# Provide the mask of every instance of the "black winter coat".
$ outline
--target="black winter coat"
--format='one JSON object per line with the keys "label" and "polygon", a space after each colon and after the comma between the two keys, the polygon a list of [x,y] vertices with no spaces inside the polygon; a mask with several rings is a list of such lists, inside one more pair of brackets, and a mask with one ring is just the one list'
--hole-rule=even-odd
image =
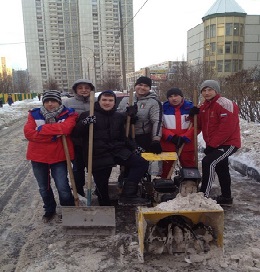
{"label": "black winter coat", "polygon": [[[93,124],[94,128],[93,145],[93,161],[92,166],[94,171],[108,167],[116,166],[116,158],[127,160],[132,153],[126,146],[125,127],[125,116],[121,113],[117,112],[115,107],[109,111],[104,111],[100,106],[98,102],[95,102],[94,110],[94,114],[96,117],[96,123]],[[89,137],[89,126],[82,123],[82,120],[89,116],[89,112],[83,112],[79,117],[78,121],[72,133],[73,137],[82,138],[82,145],[84,157],[85,165],[87,166],[88,157]]]}

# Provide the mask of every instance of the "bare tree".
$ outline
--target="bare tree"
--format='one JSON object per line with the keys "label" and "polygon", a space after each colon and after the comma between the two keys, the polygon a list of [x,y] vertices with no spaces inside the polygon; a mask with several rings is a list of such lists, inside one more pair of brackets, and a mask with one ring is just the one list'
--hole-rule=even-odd
{"label": "bare tree", "polygon": [[19,70],[17,71],[13,70],[13,80],[14,92],[19,93],[28,93],[30,91],[29,82],[29,77],[27,71],[23,70]]}
{"label": "bare tree", "polygon": [[101,90],[120,90],[120,80],[119,78],[115,76],[113,71],[109,71],[103,78],[101,88]]}
{"label": "bare tree", "polygon": [[260,83],[259,76],[260,72],[256,65],[256,67],[247,70],[243,70],[235,74],[225,78],[225,83],[222,91],[224,95],[237,103],[240,109],[240,114],[242,118],[248,121],[256,122],[260,122]]}
{"label": "bare tree", "polygon": [[48,81],[48,82],[43,85],[43,88],[47,90],[59,90],[59,86],[57,82],[54,78],[50,77]]}
{"label": "bare tree", "polygon": [[3,93],[12,93],[13,91],[13,87],[12,76],[7,74],[8,73],[2,73],[4,74],[0,74],[0,91]]}

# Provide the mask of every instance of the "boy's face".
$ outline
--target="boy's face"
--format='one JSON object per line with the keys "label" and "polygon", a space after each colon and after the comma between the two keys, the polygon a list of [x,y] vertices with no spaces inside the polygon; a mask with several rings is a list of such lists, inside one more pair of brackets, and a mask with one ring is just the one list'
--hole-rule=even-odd
{"label": "boy's face", "polygon": [[148,84],[141,83],[139,85],[138,83],[135,87],[136,95],[138,97],[144,97],[148,95],[150,91],[150,86],[146,85]]}
{"label": "boy's face", "polygon": [[57,107],[58,109],[60,105],[56,100],[52,99],[49,99],[45,100],[45,101],[43,105],[46,110],[50,112],[51,112],[57,109]]}
{"label": "boy's face", "polygon": [[213,99],[217,94],[215,90],[209,87],[204,88],[201,92],[201,93],[204,98],[204,99],[209,100]]}
{"label": "boy's face", "polygon": [[183,100],[183,97],[179,95],[174,94],[168,97],[169,104],[170,103],[172,106],[176,106],[180,105]]}
{"label": "boy's face", "polygon": [[77,85],[76,89],[76,93],[81,96],[86,97],[88,97],[90,95],[91,87],[89,84],[85,83],[81,83]]}
{"label": "boy's face", "polygon": [[114,96],[110,95],[101,95],[99,102],[100,106],[103,110],[108,111],[112,109],[115,105],[115,100]]}

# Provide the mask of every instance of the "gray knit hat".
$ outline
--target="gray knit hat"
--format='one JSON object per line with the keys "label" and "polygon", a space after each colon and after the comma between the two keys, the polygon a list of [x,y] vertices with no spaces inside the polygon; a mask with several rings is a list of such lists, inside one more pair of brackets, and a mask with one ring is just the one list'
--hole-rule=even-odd
{"label": "gray knit hat", "polygon": [[62,102],[61,95],[59,91],[55,90],[48,90],[44,92],[43,95],[42,100],[43,104],[44,104],[46,100],[53,100],[57,101],[61,106]]}
{"label": "gray knit hat", "polygon": [[83,83],[84,84],[89,84],[91,88],[91,90],[95,90],[95,88],[93,84],[90,80],[86,79],[80,79],[76,80],[73,84],[72,88],[76,94],[76,89],[78,85]]}
{"label": "gray knit hat", "polygon": [[218,93],[220,92],[220,86],[218,82],[214,80],[206,80],[201,84],[200,88],[200,92],[202,92],[203,89],[207,87],[209,87],[215,90],[217,94]]}

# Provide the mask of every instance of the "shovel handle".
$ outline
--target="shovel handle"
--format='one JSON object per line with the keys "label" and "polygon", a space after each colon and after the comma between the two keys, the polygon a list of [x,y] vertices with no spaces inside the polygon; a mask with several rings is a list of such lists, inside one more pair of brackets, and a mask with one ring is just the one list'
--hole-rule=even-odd
{"label": "shovel handle", "polygon": [[75,206],[79,206],[79,200],[76,187],[74,176],[71,164],[71,161],[68,148],[66,137],[65,135],[62,135],[62,140],[64,151],[66,158],[67,166],[69,174],[71,184],[73,192]]}
{"label": "shovel handle", "polygon": [[[93,123],[90,123],[89,128],[89,140],[88,159],[88,166],[87,185],[87,206],[91,206],[91,202],[92,184],[92,168],[93,150]],[[91,91],[90,94],[90,116],[93,116],[94,114],[94,108],[95,96],[94,91]]]}
{"label": "shovel handle", "polygon": [[[198,129],[196,128],[198,127],[197,122],[197,114],[195,114],[194,117],[194,124],[193,122],[194,130],[194,152],[195,162],[195,166],[198,167],[198,150],[197,133]],[[196,106],[197,108],[198,103],[197,90],[194,90],[193,97],[193,102],[194,106]]]}
{"label": "shovel handle", "polygon": [[[178,160],[179,159],[176,160],[174,161],[171,168],[169,172],[168,171],[167,179],[171,179],[171,177],[173,173],[175,167]],[[184,146],[184,144],[182,144],[182,145],[179,149],[177,153],[177,157],[179,158],[180,155]]]}
{"label": "shovel handle", "polygon": [[[127,115],[126,126],[126,138],[130,137],[129,136],[130,129],[131,117]],[[132,106],[133,102],[133,91],[134,90],[130,89],[129,98],[129,106]],[[132,132],[134,131],[133,126],[132,124]]]}

